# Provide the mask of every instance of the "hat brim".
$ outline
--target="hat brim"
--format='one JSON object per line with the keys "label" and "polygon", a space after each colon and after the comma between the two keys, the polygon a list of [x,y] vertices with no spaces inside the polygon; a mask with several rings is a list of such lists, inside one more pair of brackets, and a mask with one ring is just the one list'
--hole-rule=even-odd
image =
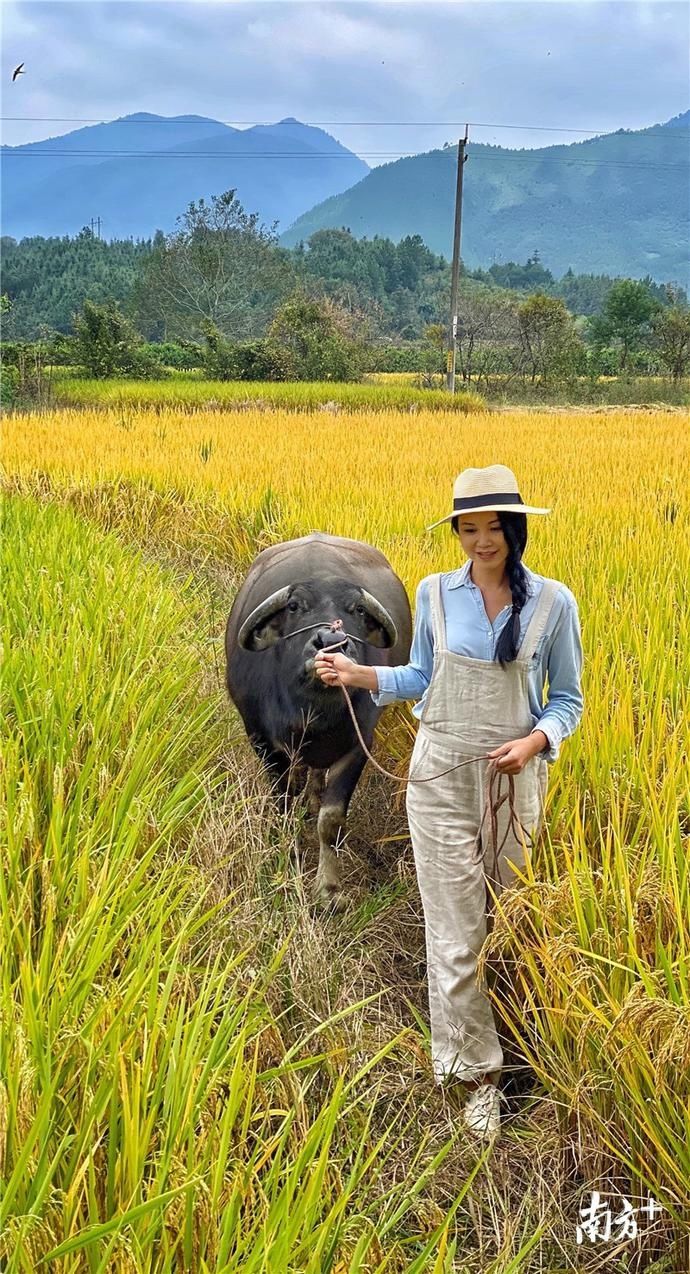
{"label": "hat brim", "polygon": [[552,510],[549,508],[542,508],[524,505],[525,504],[503,504],[494,506],[492,509],[485,505],[467,509],[455,510],[424,529],[429,530],[443,523],[451,521],[454,517],[463,515],[474,512],[496,512],[501,511],[540,514],[549,514]]}

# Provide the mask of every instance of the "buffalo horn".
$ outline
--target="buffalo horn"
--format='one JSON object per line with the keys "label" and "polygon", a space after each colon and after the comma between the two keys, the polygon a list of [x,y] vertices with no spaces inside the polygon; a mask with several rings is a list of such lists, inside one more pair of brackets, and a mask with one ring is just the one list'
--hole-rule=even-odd
{"label": "buffalo horn", "polygon": [[398,640],[398,635],[396,626],[388,611],[365,589],[361,589],[362,600],[368,612],[383,628],[389,638],[390,646],[395,646]]}
{"label": "buffalo horn", "polygon": [[247,649],[253,630],[268,621],[271,617],[285,606],[291,593],[291,586],[285,586],[272,594],[256,607],[244,621],[241,626],[238,635],[238,643],[241,648]]}

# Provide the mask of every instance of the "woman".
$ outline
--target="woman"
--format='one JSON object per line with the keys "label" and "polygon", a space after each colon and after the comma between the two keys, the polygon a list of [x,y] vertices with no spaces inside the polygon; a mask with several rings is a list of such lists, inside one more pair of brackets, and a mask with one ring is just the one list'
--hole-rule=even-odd
{"label": "woman", "polygon": [[[496,1134],[500,1125],[500,1095],[497,1084],[504,1063],[490,1002],[477,979],[477,958],[485,938],[494,896],[487,898],[487,880],[494,894],[517,880],[510,863],[524,869],[524,837],[510,828],[507,800],[498,811],[498,845],[504,844],[496,863],[488,862],[488,826],[482,823],[490,765],[499,773],[515,776],[515,811],[526,832],[534,838],[540,826],[547,786],[547,765],[557,760],[561,741],[575,731],[582,715],[581,675],[583,659],[577,602],[566,585],[532,572],[521,560],[527,541],[527,514],[545,515],[551,510],[524,504],[513,471],[503,465],[466,469],[455,479],[453,511],[426,529],[449,521],[469,560],[457,570],[424,577],[417,589],[414,633],[409,664],[395,667],[365,667],[338,653],[318,652],[315,669],[326,684],[367,688],[378,705],[401,699],[420,700],[413,712],[421,719],[410,763],[409,779],[436,778],[406,787],[406,806],[425,923],[433,1069],[437,1084],[460,1078],[468,1087],[463,1117],[468,1128],[480,1136]],[[462,760],[488,754],[492,758],[439,774]],[[543,690],[547,673],[550,691],[544,707]]]}

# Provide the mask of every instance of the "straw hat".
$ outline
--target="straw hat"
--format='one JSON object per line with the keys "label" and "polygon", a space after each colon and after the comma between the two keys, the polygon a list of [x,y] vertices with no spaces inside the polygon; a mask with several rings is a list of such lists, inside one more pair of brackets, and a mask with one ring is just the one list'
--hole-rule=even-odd
{"label": "straw hat", "polygon": [[456,477],[453,489],[453,509],[451,513],[428,526],[426,531],[463,513],[482,511],[499,511],[544,514],[550,513],[551,509],[526,505],[519,494],[517,480],[512,470],[504,465],[496,464],[481,468],[467,468]]}

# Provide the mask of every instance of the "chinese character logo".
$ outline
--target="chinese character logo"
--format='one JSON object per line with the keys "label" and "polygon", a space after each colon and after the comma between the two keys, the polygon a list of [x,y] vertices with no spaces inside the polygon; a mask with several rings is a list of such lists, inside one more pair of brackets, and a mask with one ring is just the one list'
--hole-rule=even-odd
{"label": "chinese character logo", "polygon": [[[576,1228],[577,1243],[582,1244],[586,1239],[593,1243],[599,1240],[606,1242],[612,1239],[618,1241],[637,1238],[638,1224],[635,1210],[631,1202],[624,1196],[619,1210],[614,1216],[610,1206],[604,1203],[598,1191],[592,1191],[590,1204],[579,1211],[580,1220]],[[651,1220],[664,1209],[650,1194],[645,1204],[639,1210]]]}

